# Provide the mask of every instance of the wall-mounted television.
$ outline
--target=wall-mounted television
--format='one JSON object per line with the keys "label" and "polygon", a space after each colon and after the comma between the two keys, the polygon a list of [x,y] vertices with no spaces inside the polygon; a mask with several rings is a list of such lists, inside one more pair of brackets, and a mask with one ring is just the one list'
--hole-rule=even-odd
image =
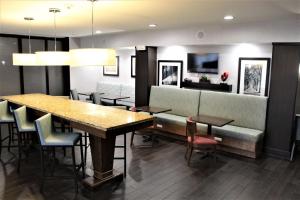
{"label": "wall-mounted television", "polygon": [[195,73],[203,73],[218,74],[218,65],[219,55],[216,53],[198,54],[192,53],[188,53],[187,60],[187,68],[188,72]]}

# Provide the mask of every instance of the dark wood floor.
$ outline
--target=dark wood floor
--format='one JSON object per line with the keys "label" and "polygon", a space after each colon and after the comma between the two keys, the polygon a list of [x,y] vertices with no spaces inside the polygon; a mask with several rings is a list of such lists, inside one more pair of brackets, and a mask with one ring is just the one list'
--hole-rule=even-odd
{"label": "dark wood floor", "polygon": [[[56,180],[46,182],[44,194],[39,194],[39,181],[40,167],[39,154],[37,150],[32,152],[29,157],[27,162],[22,162],[20,175],[16,173],[14,155],[4,150],[1,157],[0,170],[0,200],[32,199],[36,200],[43,199],[96,199],[107,200],[105,199],[156,200],[164,199],[168,200],[219,199],[225,200],[272,199],[300,199],[300,163],[299,159],[292,163],[285,161],[272,158],[262,158],[258,160],[247,159],[231,155],[219,154],[217,163],[212,159],[208,159],[200,160],[200,155],[193,156],[192,166],[188,167],[184,158],[185,146],[177,142],[171,141],[164,139],[160,139],[156,147],[152,148],[136,149],[132,149],[128,147],[128,158],[127,162],[128,166],[127,176],[125,180],[118,184],[109,184],[101,188],[99,192],[95,193],[87,193],[81,190],[76,197],[74,193],[74,185],[72,180]],[[115,169],[123,170],[123,161],[119,160],[115,162]],[[64,158],[59,154],[60,161],[68,162],[70,157]],[[137,136],[135,142],[137,143],[142,141]],[[118,142],[122,143],[122,136],[118,138]],[[68,171],[63,172],[59,170],[59,173],[72,173]],[[92,165],[89,158],[88,166]],[[121,152],[115,152],[121,155]]]}

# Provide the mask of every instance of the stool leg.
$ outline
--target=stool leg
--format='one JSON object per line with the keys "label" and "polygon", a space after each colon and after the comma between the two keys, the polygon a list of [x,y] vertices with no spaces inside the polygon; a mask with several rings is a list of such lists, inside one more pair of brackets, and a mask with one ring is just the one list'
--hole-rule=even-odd
{"label": "stool leg", "polygon": [[87,132],[85,132],[84,135],[85,143],[84,141],[85,148],[85,152],[84,163],[86,167],[87,157],[87,152],[88,148],[87,141]]}
{"label": "stool leg", "polygon": [[10,153],[11,141],[11,137],[12,133],[11,129],[11,125],[12,124],[8,123],[8,134],[9,132],[8,140],[9,138],[8,145],[8,150]]}
{"label": "stool leg", "polygon": [[84,179],[85,177],[85,166],[83,153],[83,149],[82,138],[80,138],[80,147],[81,161],[82,175]]}
{"label": "stool leg", "polygon": [[133,142],[135,133],[135,131],[132,131],[131,138],[130,146],[132,147],[133,146]]}
{"label": "stool leg", "polygon": [[20,167],[22,156],[22,146],[21,133],[18,133],[18,163],[17,170],[18,174],[20,171]]}
{"label": "stool leg", "polygon": [[2,149],[2,129],[1,131],[2,126],[0,123],[0,157],[1,159]]}
{"label": "stool leg", "polygon": [[44,181],[45,176],[44,161],[44,154],[42,145],[40,150],[41,158],[41,177],[42,175],[41,180],[40,190],[41,192],[43,191]]}
{"label": "stool leg", "polygon": [[72,157],[73,165],[74,179],[76,193],[77,195],[78,191],[77,176],[76,164],[75,155],[75,150],[73,145],[72,148]]}
{"label": "stool leg", "polygon": [[126,137],[126,133],[124,133],[124,177],[126,177],[126,169],[127,159],[126,161],[127,153],[127,144]]}

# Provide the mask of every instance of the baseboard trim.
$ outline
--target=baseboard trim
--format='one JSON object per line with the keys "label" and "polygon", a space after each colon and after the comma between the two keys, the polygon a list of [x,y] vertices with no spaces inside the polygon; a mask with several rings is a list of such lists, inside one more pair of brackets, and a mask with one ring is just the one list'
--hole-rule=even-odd
{"label": "baseboard trim", "polygon": [[264,153],[267,157],[268,156],[272,157],[286,160],[290,160],[290,158],[291,152],[278,149],[274,148],[266,147],[264,147]]}

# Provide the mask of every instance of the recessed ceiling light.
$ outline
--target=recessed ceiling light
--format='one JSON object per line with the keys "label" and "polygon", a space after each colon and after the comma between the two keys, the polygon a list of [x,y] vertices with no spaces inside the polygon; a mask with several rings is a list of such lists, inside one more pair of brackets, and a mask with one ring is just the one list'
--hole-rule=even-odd
{"label": "recessed ceiling light", "polygon": [[101,34],[103,32],[100,30],[96,30],[95,34],[96,33],[97,34]]}
{"label": "recessed ceiling light", "polygon": [[226,15],[225,17],[224,15],[224,20],[233,20],[235,18],[231,15]]}
{"label": "recessed ceiling light", "polygon": [[150,28],[154,28],[158,26],[155,24],[150,24],[148,25]]}

